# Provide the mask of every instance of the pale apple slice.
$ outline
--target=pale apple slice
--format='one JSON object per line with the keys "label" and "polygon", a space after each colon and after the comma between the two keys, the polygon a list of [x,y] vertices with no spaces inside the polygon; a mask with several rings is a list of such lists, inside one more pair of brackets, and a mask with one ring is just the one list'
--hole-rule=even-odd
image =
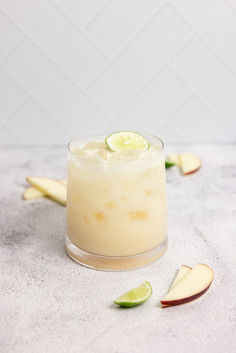
{"label": "pale apple slice", "polygon": [[178,166],[180,166],[179,155],[177,154],[169,154],[168,156],[167,154],[166,160],[175,164]]}
{"label": "pale apple slice", "polygon": [[179,166],[181,170],[184,175],[188,175],[193,173],[199,170],[201,166],[201,160],[197,155],[190,153],[184,153],[179,155],[179,160],[180,164]]}
{"label": "pale apple slice", "polygon": [[26,180],[33,186],[52,199],[57,202],[65,206],[66,204],[66,187],[61,183],[53,179],[41,177],[29,176]]}
{"label": "pale apple slice", "polygon": [[173,287],[161,301],[161,304],[165,306],[171,306],[183,304],[198,298],[204,294],[209,288],[212,282],[214,277],[214,273],[212,269],[207,265],[199,263],[178,283]]}
{"label": "pale apple slice", "polygon": [[[184,265],[182,265],[177,274],[171,286],[169,291],[173,289],[179,282],[185,278],[185,277],[192,269],[191,267]],[[167,307],[171,305],[169,305],[164,305],[161,307]]]}
{"label": "pale apple slice", "polygon": [[31,200],[44,197],[45,195],[40,191],[32,186],[28,187],[24,192],[23,197],[24,200]]}
{"label": "pale apple slice", "polygon": [[66,186],[67,186],[67,180],[58,180],[60,183]]}
{"label": "pale apple slice", "polygon": [[[36,188],[32,186],[30,186],[24,191],[23,195],[23,199],[26,200],[31,200],[39,198],[45,197],[46,195]],[[66,186],[67,185],[67,181],[65,180],[58,180],[60,183]]]}
{"label": "pale apple slice", "polygon": [[185,277],[192,269],[191,267],[184,265],[182,265],[177,274],[170,288],[170,290],[174,288],[179,282],[185,278]]}

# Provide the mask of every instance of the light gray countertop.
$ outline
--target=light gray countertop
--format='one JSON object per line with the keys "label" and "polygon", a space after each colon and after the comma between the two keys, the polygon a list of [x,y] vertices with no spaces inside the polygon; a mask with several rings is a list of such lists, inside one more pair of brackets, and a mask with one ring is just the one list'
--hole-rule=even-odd
{"label": "light gray countertop", "polygon": [[[22,201],[22,194],[26,186],[25,176],[34,175],[62,178],[66,175],[65,149],[61,147],[39,148],[1,148],[0,153],[1,197],[0,220],[1,233],[0,242],[0,283],[1,297],[0,320],[0,352],[7,353],[94,353],[164,353],[235,352],[236,346],[236,151],[236,145],[202,145],[184,146],[168,146],[169,152],[194,152],[203,158],[203,166],[200,171],[190,176],[182,177],[175,168],[167,171],[168,211],[169,219],[169,248],[164,257],[157,262],[141,269],[125,272],[102,272],[85,268],[72,261],[67,255],[64,248],[65,222],[65,208],[47,199],[31,201]],[[207,294],[195,301],[185,305],[164,309],[159,306],[159,301],[166,292],[181,263],[192,266],[198,262],[208,263],[215,271],[215,279]],[[153,294],[149,301],[139,307],[128,309],[120,309],[112,304],[114,298],[145,281],[150,281],[153,288]]]}

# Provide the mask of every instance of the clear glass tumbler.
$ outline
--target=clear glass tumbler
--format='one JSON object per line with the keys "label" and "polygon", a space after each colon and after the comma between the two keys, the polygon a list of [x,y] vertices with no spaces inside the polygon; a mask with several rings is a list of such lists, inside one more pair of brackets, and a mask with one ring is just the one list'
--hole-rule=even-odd
{"label": "clear glass tumbler", "polygon": [[150,148],[145,151],[141,150],[117,152],[109,151],[104,141],[107,133],[92,133],[73,139],[68,146],[67,210],[67,225],[66,248],[70,257],[82,265],[101,270],[125,270],[142,266],[154,261],[163,255],[167,249],[167,215],[164,146],[161,140],[152,135],[142,134],[149,142]]}

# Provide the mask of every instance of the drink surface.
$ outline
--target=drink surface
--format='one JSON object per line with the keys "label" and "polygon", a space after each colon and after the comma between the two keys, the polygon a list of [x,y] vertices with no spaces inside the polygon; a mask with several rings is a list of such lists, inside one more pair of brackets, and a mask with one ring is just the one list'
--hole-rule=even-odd
{"label": "drink surface", "polygon": [[164,154],[159,143],[151,143],[148,150],[113,152],[109,151],[103,139],[94,141],[82,141],[71,144],[68,159],[67,222],[67,234],[72,243],[81,249],[91,253],[107,256],[127,256],[140,254],[148,251],[162,244],[166,237],[166,210]]}

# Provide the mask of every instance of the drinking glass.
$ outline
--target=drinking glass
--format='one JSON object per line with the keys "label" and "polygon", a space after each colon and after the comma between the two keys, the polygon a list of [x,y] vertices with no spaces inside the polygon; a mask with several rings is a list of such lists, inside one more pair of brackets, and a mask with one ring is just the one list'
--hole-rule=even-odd
{"label": "drinking glass", "polygon": [[88,267],[103,270],[126,270],[142,266],[152,262],[161,257],[167,249],[167,218],[164,145],[160,139],[154,136],[141,133],[150,144],[150,148],[144,151],[136,150],[117,152],[110,152],[104,141],[108,133],[92,133],[75,138],[68,145],[67,211],[67,225],[66,248],[70,257],[79,263]]}

